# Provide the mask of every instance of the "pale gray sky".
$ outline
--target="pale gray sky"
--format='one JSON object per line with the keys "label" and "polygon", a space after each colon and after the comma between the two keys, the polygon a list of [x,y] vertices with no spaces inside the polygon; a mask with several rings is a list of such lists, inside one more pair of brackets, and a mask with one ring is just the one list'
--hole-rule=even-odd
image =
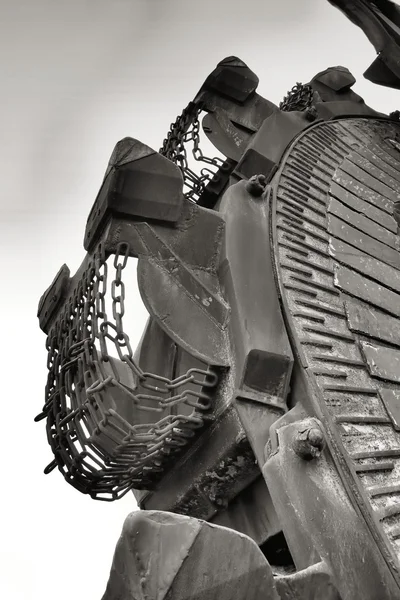
{"label": "pale gray sky", "polygon": [[[371,106],[385,113],[400,107],[399,93],[367,83],[361,75],[376,56],[363,34],[324,0],[239,1],[235,0],[25,0],[0,0],[0,57],[2,88],[0,96],[2,188],[1,206],[2,314],[2,477],[0,583],[0,596],[9,600],[99,600],[105,588],[114,548],[125,517],[136,506],[131,495],[114,504],[94,502],[67,485],[57,471],[46,477],[41,472],[51,458],[42,423],[36,426],[32,419],[42,408],[46,369],[45,336],[39,329],[35,315],[38,299],[64,261],[74,272],[84,255],[82,243],[86,218],[96,195],[113,145],[124,136],[133,136],[158,150],[171,122],[197,91],[207,75],[223,57],[236,54],[260,76],[259,92],[277,104],[296,81],[306,81],[325,67],[340,64],[348,67],[358,80],[355,88]],[[138,300],[133,308],[139,317],[132,336],[136,343],[146,315]]]}

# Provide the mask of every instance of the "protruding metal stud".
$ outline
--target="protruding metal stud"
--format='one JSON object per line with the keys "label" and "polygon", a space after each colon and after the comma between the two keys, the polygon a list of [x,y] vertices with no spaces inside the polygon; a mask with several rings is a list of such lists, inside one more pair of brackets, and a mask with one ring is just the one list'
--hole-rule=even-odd
{"label": "protruding metal stud", "polygon": [[319,457],[325,445],[325,442],[322,431],[316,427],[308,427],[305,429],[299,431],[293,443],[293,448],[297,455],[306,460],[311,460]]}
{"label": "protruding metal stud", "polygon": [[252,196],[257,197],[261,196],[265,190],[267,184],[265,175],[259,174],[258,175],[254,175],[250,178],[246,184],[246,189]]}

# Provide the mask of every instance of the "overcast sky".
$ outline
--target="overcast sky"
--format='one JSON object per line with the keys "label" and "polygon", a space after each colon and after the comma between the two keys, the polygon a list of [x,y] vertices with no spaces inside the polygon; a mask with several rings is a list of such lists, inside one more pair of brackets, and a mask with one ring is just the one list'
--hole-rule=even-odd
{"label": "overcast sky", "polygon": [[[387,113],[400,107],[399,93],[369,84],[361,76],[374,58],[374,51],[362,34],[325,0],[245,0],[142,0],[0,0],[1,90],[0,94],[2,187],[1,208],[2,312],[1,465],[2,471],[0,596],[8,600],[100,600],[104,591],[114,549],[125,517],[135,506],[132,494],[113,504],[92,501],[66,484],[58,471],[44,477],[43,469],[52,459],[43,424],[32,423],[43,404],[46,369],[45,337],[38,327],[36,316],[37,301],[64,261],[74,273],[84,255],[82,243],[86,219],[97,192],[111,151],[117,140],[130,135],[158,150],[171,122],[194,95],[214,65],[227,55],[238,55],[260,76],[259,92],[277,104],[296,81],[306,81],[325,67],[340,64],[348,67],[357,78],[356,90],[376,109]],[[135,345],[144,323],[145,312],[138,298],[131,303],[138,322],[131,333]]]}

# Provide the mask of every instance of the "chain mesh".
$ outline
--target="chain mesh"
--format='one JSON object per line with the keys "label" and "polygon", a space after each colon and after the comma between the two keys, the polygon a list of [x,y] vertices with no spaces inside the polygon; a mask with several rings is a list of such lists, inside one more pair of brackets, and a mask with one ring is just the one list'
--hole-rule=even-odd
{"label": "chain mesh", "polygon": [[[200,129],[199,116],[202,110],[202,104],[191,102],[182,112],[171,125],[168,133],[159,152],[164,156],[179,166],[183,174],[185,195],[190,200],[197,202],[204,191],[207,184],[213,177],[218,169],[224,164],[223,160],[217,157],[209,158],[203,155],[200,146]],[[201,169],[199,176],[189,165],[189,157],[186,147],[188,143],[192,143],[192,156],[194,161],[208,165]]]}
{"label": "chain mesh", "polygon": [[[47,436],[55,457],[45,470],[46,474],[58,466],[68,482],[81,491],[97,499],[112,500],[119,498],[132,489],[149,489],[163,472],[166,464],[210,418],[207,414],[211,407],[211,389],[218,383],[215,372],[195,368],[172,380],[153,373],[144,372],[135,361],[129,338],[122,327],[125,310],[125,287],[121,276],[128,262],[129,246],[123,243],[118,245],[113,264],[115,274],[110,286],[111,295],[112,319],[108,318],[106,311],[109,266],[102,244],[90,258],[85,271],[48,334],[46,345],[48,352],[48,378],[45,393],[45,405],[37,420],[47,417]],[[109,346],[117,351],[118,359],[110,354]]]}
{"label": "chain mesh", "polygon": [[308,84],[304,84],[297,82],[287,94],[282,101],[279,106],[280,110],[285,111],[303,111],[311,108],[313,101],[313,92],[312,87]]}

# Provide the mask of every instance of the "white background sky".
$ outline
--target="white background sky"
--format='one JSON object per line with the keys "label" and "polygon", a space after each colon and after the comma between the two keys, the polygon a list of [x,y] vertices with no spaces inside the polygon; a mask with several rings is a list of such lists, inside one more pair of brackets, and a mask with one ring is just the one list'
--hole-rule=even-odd
{"label": "white background sky", "polygon": [[[260,77],[259,92],[277,104],[296,81],[307,81],[320,70],[338,63],[348,67],[357,78],[356,90],[375,108],[386,113],[400,107],[399,93],[367,83],[361,75],[376,56],[363,34],[324,0],[245,0],[67,0],[0,0],[0,46],[1,182],[0,249],[2,281],[1,294],[1,414],[0,597],[9,600],[99,600],[104,592],[113,553],[125,516],[136,507],[132,495],[112,504],[93,501],[68,486],[57,471],[46,477],[42,470],[52,457],[45,436],[44,424],[33,424],[33,418],[42,408],[46,375],[45,336],[39,329],[36,317],[37,301],[64,261],[74,273],[84,255],[82,243],[86,219],[101,182],[114,143],[128,134],[158,150],[171,122],[192,97],[219,60],[232,54],[241,57]],[[132,334],[135,345],[146,315],[138,299],[133,309],[138,315],[138,327]]]}

